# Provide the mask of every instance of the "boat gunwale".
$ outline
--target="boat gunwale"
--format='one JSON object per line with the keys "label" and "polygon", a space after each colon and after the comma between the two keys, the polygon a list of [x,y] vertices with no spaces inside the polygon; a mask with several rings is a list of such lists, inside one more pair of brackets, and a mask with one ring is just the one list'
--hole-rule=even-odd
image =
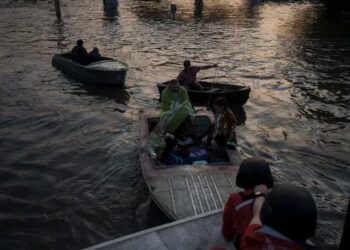
{"label": "boat gunwale", "polygon": [[125,67],[126,68],[116,69],[105,69],[101,68],[101,69],[92,68],[88,67],[90,65],[84,65],[76,62],[64,56],[66,54],[55,54],[53,58],[54,61],[56,56],[58,58],[59,58],[67,62],[75,65],[81,68],[83,68],[90,71],[97,72],[112,72],[119,73],[128,71],[128,64],[127,64],[123,62],[112,58],[106,57],[101,57],[105,59],[101,60],[101,61],[108,60],[115,61],[124,65]]}
{"label": "boat gunwale", "polygon": [[[212,83],[205,81],[197,81],[200,83],[204,83],[213,84],[213,86],[218,85],[224,86],[225,87],[229,87],[229,88],[234,86],[240,88],[235,89],[231,89],[223,90],[215,92],[208,92],[197,89],[190,89],[189,92],[196,93],[201,93],[210,95],[211,94],[223,94],[241,92],[246,91],[250,91],[251,89],[250,87],[245,85],[233,84],[217,82]],[[169,83],[173,80],[170,80],[165,82],[159,83],[157,83],[157,86],[166,88],[167,86],[168,88],[168,83]]]}
{"label": "boat gunwale", "polygon": [[[187,166],[188,167],[193,166],[193,164],[189,164],[171,165],[156,165],[154,160],[152,159],[151,161],[154,169],[162,170],[163,169],[172,169],[178,167],[183,167]],[[221,166],[230,165],[234,164],[234,162],[228,161],[224,162],[218,162],[203,164],[206,166]],[[147,128],[147,132],[146,134],[148,138],[149,136],[149,128],[147,123],[147,119],[157,118],[157,116],[149,114],[144,114],[144,118],[146,123],[145,125]],[[143,153],[148,154],[147,149],[148,139],[147,137],[145,145],[141,145],[141,142],[140,145],[140,157],[142,152]],[[144,112],[150,113],[151,112],[155,113],[155,108],[153,111],[147,110],[148,111],[141,110],[139,116],[139,125],[140,127],[141,121],[141,114]],[[208,115],[197,113],[196,116],[203,116],[208,117]],[[141,132],[139,127],[139,137],[141,137]],[[227,152],[226,151],[226,155],[230,160],[230,158]],[[141,161],[142,163],[142,159],[140,159]]]}
{"label": "boat gunwale", "polygon": [[92,246],[82,249],[85,250],[91,250],[100,248],[105,247],[109,245],[122,242],[130,239],[133,238],[139,237],[153,232],[172,227],[181,224],[201,219],[204,217],[207,217],[215,215],[223,212],[223,208],[214,210],[198,215],[178,220],[168,223],[157,226],[140,231],[111,240]]}

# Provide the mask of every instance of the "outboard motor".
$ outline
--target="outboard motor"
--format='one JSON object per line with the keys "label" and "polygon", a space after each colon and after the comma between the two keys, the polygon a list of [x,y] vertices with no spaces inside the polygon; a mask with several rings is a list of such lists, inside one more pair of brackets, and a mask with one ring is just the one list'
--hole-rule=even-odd
{"label": "outboard motor", "polygon": [[240,165],[236,178],[236,184],[237,186],[246,190],[249,189],[254,189],[255,186],[262,184],[266,185],[268,188],[272,188],[273,184],[273,179],[269,165],[264,159],[255,157],[250,157],[252,158],[245,159]]}
{"label": "outboard motor", "polygon": [[266,200],[263,205],[261,212],[261,220],[263,224],[270,227],[299,244],[305,244],[306,240],[315,235],[317,216],[317,211],[315,203],[310,193],[306,189],[287,184],[282,184],[280,185],[276,185],[267,196]]}

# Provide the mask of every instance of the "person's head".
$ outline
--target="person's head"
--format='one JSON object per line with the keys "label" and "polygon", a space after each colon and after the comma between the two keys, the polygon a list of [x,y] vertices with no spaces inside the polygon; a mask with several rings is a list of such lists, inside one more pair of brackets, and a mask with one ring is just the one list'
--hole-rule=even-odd
{"label": "person's head", "polygon": [[82,46],[84,42],[82,39],[78,39],[80,40],[77,40],[76,44],[77,42],[77,46],[78,45]]}
{"label": "person's head", "polygon": [[263,224],[272,228],[287,237],[296,242],[305,243],[306,240],[315,234],[317,218],[317,211],[315,203],[310,193],[304,188],[298,187],[288,184],[282,184],[280,185],[276,185],[267,196],[262,208],[260,216]]}
{"label": "person's head", "polygon": [[220,112],[219,113],[224,111],[224,110],[228,108],[228,103],[225,97],[218,97],[214,102],[214,107],[216,112]]}
{"label": "person's head", "polygon": [[171,80],[169,84],[169,89],[174,92],[177,92],[178,90],[179,85],[178,81],[174,79],[175,80]]}
{"label": "person's head", "polygon": [[237,186],[246,190],[250,189],[254,189],[255,186],[262,184],[266,185],[268,188],[272,188],[274,183],[270,168],[268,163],[264,159],[256,157],[252,157],[246,159],[241,162],[236,178],[236,184]]}
{"label": "person's head", "polygon": [[191,66],[191,62],[189,60],[185,60],[183,63],[184,68],[185,70],[190,68]]}
{"label": "person's head", "polygon": [[92,51],[95,52],[99,52],[99,49],[96,47],[94,47]]}

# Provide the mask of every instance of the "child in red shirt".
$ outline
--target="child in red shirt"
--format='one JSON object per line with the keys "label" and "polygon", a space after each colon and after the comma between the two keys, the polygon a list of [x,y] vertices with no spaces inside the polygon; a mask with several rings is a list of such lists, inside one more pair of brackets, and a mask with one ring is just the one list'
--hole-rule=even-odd
{"label": "child in red shirt", "polygon": [[245,160],[241,163],[236,179],[236,185],[245,191],[231,194],[224,208],[222,232],[223,236],[228,240],[235,240],[235,246],[239,249],[239,240],[245,229],[251,221],[254,200],[256,196],[254,192],[254,187],[260,184],[263,184],[270,188],[273,186],[273,178],[268,164],[264,159],[253,157]]}

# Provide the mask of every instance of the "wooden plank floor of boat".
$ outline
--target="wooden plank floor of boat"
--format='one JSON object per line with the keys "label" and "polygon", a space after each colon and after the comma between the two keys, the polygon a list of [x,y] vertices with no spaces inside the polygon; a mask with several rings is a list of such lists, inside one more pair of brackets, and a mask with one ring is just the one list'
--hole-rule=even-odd
{"label": "wooden plank floor of boat", "polygon": [[[227,172],[227,168],[222,170],[223,171],[209,169],[205,166],[198,166],[197,168],[190,165],[187,165],[182,168],[172,169],[165,171],[163,169],[161,176],[158,175],[148,176],[146,181],[150,187],[150,190],[154,200],[164,211],[168,215],[175,220],[203,214],[218,209],[223,208],[230,193],[238,190],[233,184],[235,176],[235,168]],[[221,166],[211,166],[208,168],[224,168]]]}

